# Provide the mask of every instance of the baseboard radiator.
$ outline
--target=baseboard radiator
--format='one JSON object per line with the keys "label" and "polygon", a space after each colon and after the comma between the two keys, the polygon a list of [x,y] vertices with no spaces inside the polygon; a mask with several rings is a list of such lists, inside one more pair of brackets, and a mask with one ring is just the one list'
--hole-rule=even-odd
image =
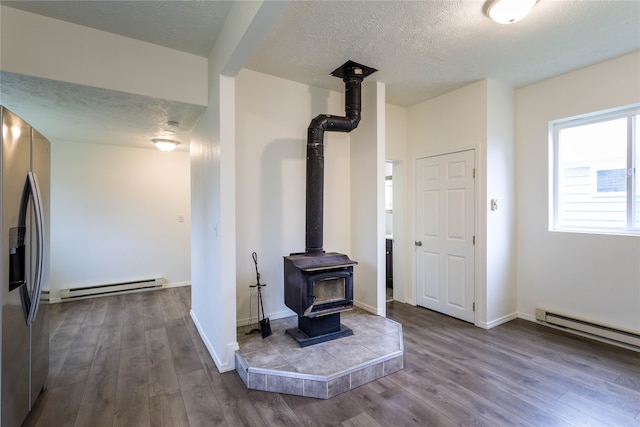
{"label": "baseboard radiator", "polygon": [[135,292],[155,290],[162,289],[164,282],[164,278],[149,279],[118,283],[74,288],[60,289],[60,297],[61,301],[67,301],[77,299],[111,295],[123,294]]}
{"label": "baseboard radiator", "polygon": [[559,312],[542,308],[536,308],[536,320],[541,323],[581,335],[635,350],[640,351],[640,333],[596,322]]}

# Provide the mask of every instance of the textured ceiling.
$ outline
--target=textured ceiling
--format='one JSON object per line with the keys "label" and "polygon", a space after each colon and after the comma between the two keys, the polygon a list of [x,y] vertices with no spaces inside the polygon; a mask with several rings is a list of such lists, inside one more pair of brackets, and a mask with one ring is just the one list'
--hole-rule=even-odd
{"label": "textured ceiling", "polygon": [[[246,68],[314,86],[342,91],[342,82],[328,74],[348,58],[380,70],[368,79],[385,82],[388,103],[409,107],[483,78],[494,78],[518,87],[632,52],[640,49],[640,1],[599,1],[540,0],[526,19],[511,25],[498,25],[484,15],[485,1],[294,1],[246,64]],[[20,104],[18,110],[51,139],[86,141],[90,131],[94,142],[108,143],[113,140],[144,141],[148,145],[149,135],[166,119],[180,121],[188,130],[202,111],[202,107],[87,87],[2,73],[2,103]],[[207,56],[231,8],[231,1],[0,1],[4,5],[202,56]]]}
{"label": "textured ceiling", "polygon": [[[26,120],[52,141],[90,142],[152,148],[151,139],[162,137],[180,141],[188,141],[188,133],[206,107],[115,91],[11,73],[3,72],[1,76],[2,90],[2,104]],[[169,121],[179,122],[178,130],[166,128]],[[188,150],[188,145],[184,144],[177,149]]]}
{"label": "textured ceiling", "polygon": [[387,101],[395,105],[409,106],[448,92],[474,81],[486,78],[495,78],[516,87],[522,86],[640,49],[640,1],[595,1],[541,0],[524,20],[510,25],[495,24],[484,13],[485,1],[395,1],[293,2],[247,65],[247,68],[321,87],[340,90],[341,81],[328,77],[328,71],[350,59],[380,70],[371,79],[386,82]]}

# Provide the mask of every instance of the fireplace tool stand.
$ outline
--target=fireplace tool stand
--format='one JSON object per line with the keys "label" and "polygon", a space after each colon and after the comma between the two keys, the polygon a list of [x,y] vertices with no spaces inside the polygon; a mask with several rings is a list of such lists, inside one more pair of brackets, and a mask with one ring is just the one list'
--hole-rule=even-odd
{"label": "fireplace tool stand", "polygon": [[[257,259],[257,253],[253,251],[252,256],[254,262],[256,273],[256,285],[251,285],[250,288],[257,288],[258,296],[258,311],[257,315],[259,327],[259,329],[253,329],[246,334],[250,334],[260,332],[263,339],[271,335],[272,333],[269,318],[265,318],[261,292],[261,288],[267,286],[266,284],[260,284],[260,273],[258,272]],[[262,313],[262,319],[260,319],[260,310]]]}

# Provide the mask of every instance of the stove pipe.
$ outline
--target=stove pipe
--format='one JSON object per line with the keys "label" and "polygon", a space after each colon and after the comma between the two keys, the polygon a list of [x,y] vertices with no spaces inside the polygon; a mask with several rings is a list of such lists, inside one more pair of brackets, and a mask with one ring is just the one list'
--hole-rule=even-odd
{"label": "stove pipe", "polygon": [[307,145],[306,184],[306,228],[305,253],[309,255],[323,254],[323,200],[324,178],[324,147],[323,140],[325,131],[349,132],[357,127],[360,121],[361,103],[361,83],[363,79],[377,70],[369,67],[363,66],[352,61],[348,61],[330,74],[342,78],[345,85],[345,116],[336,116],[324,114],[320,114],[312,120],[308,128]]}

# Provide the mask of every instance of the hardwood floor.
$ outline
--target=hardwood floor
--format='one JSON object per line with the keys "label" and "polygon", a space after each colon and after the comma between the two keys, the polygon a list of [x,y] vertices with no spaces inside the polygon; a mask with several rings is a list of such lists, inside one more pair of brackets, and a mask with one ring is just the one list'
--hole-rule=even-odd
{"label": "hardwood floor", "polygon": [[403,370],[328,400],[322,400],[248,390],[235,372],[219,373],[201,341],[189,316],[190,287],[150,292],[51,305],[51,362],[48,386],[24,425],[31,426],[344,426],[536,426],[640,426],[640,353],[622,349],[568,334],[522,320],[516,320],[487,331],[437,313],[396,302],[388,303],[388,317],[403,324],[405,351]]}

